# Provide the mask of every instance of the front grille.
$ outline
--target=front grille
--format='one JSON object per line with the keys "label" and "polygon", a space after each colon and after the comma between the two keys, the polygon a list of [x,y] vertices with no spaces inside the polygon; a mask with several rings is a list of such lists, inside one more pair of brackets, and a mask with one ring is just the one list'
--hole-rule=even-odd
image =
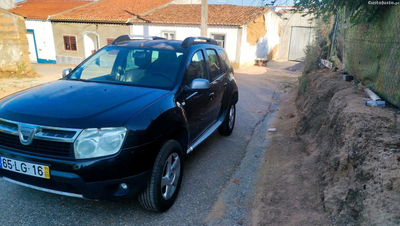
{"label": "front grille", "polygon": [[[40,156],[45,156],[74,159],[73,147],[73,143],[82,130],[78,129],[54,127],[30,124],[1,119],[0,117],[0,147],[17,152],[30,154]],[[25,131],[24,137],[25,141],[29,135],[32,140],[32,143],[28,145],[23,145],[20,140],[19,136],[23,134]]]}
{"label": "front grille", "polygon": [[0,133],[0,147],[11,150],[17,152],[30,154],[40,156],[48,156],[66,158],[73,158],[73,150],[72,143],[60,142],[44,140],[34,139],[30,145],[25,145],[21,144],[18,136],[1,132]]}

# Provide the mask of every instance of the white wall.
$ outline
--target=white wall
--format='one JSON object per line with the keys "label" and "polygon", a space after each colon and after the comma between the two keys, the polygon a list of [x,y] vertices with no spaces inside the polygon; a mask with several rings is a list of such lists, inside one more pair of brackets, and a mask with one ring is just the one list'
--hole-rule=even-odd
{"label": "white wall", "polygon": [[16,1],[14,0],[0,0],[0,8],[6,9],[7,10],[13,8],[17,7],[16,6]]}
{"label": "white wall", "polygon": [[247,26],[243,26],[243,33],[241,46],[240,63],[239,67],[244,67],[254,65],[254,60],[257,58],[267,58],[268,55],[279,42],[280,38],[278,33],[281,19],[273,11],[269,11],[264,14],[266,31],[267,31],[264,37],[259,39],[257,45],[251,46],[247,41]]}
{"label": "white wall", "polygon": [[26,28],[34,30],[35,39],[36,41],[36,45],[38,56],[38,62],[40,62],[40,59],[47,61],[55,61],[56,59],[55,48],[53,36],[53,31],[52,26],[50,21],[40,20],[33,20],[27,19],[25,20]]}
{"label": "white wall", "polygon": [[270,11],[265,14],[266,29],[267,33],[266,34],[263,38],[258,41],[257,48],[258,46],[256,53],[257,57],[264,57],[268,55],[273,49],[276,45],[279,45],[280,38],[279,34],[279,30],[281,19],[280,17],[276,15],[276,13]]}
{"label": "white wall", "polygon": [[233,28],[225,27],[226,28],[220,27],[208,27],[208,37],[211,37],[211,34],[225,34],[225,50],[227,53],[229,58],[232,63],[235,63],[236,56],[237,50],[237,38],[238,28],[234,27]]}
{"label": "white wall", "polygon": [[[176,36],[175,39],[178,40],[183,40],[188,37],[195,36],[200,36],[200,27],[190,26],[174,26],[152,25],[131,25],[131,35],[158,36],[162,37],[162,31],[174,31]],[[208,27],[208,37],[211,37],[211,34],[225,34],[225,49],[231,62],[234,62],[236,57],[237,43],[237,37],[238,27]]]}

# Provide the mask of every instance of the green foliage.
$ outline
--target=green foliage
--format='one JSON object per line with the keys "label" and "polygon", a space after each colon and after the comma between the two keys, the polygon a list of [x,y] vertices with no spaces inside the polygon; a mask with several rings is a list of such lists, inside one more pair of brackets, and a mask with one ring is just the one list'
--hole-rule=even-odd
{"label": "green foliage", "polygon": [[328,21],[332,15],[336,15],[340,9],[345,9],[347,15],[350,19],[350,22],[356,24],[364,22],[369,23],[379,21],[385,13],[392,5],[378,5],[368,4],[369,0],[298,0],[295,2],[294,9],[296,11],[307,11],[307,14],[313,14],[318,18],[322,18],[326,21]]}
{"label": "green foliage", "polygon": [[298,78],[299,80],[299,87],[298,94],[301,95],[305,93],[307,89],[309,81],[308,80],[307,75],[313,71],[319,68],[320,60],[321,49],[318,43],[316,42],[315,42],[311,45],[307,46],[305,51],[306,55],[303,62],[302,73],[302,75]]}
{"label": "green foliage", "polygon": [[318,69],[319,67],[321,56],[321,51],[320,47],[317,43],[313,43],[313,44],[306,47],[305,52],[306,55],[303,62],[303,75],[307,75],[308,74],[314,70]]}
{"label": "green foliage", "polygon": [[299,77],[298,78],[299,82],[299,86],[298,93],[299,95],[303,95],[306,92],[307,88],[309,82],[307,77],[305,76],[307,75],[303,75]]}
{"label": "green foliage", "polygon": [[307,89],[309,81],[307,77],[308,74],[317,69],[319,69],[320,65],[320,59],[326,59],[328,54],[329,44],[329,40],[328,35],[331,28],[331,24],[324,23],[320,20],[317,20],[317,27],[315,40],[312,44],[307,46],[305,50],[305,56],[303,60],[302,74],[299,78],[299,90],[298,92],[300,96],[305,93]]}

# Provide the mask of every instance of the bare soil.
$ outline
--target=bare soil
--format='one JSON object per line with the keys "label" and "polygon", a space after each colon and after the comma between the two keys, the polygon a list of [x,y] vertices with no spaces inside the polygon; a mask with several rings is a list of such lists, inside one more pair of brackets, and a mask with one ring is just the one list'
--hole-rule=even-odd
{"label": "bare soil", "polygon": [[253,207],[253,225],[400,225],[400,125],[398,112],[392,108],[369,107],[364,105],[365,99],[363,86],[343,81],[338,74],[323,69],[306,76],[306,92],[299,96],[296,88],[284,97],[279,113],[274,122],[277,131],[272,135],[271,144],[267,152]]}
{"label": "bare soil", "polygon": [[323,205],[320,198],[318,183],[318,153],[310,151],[307,147],[307,143],[302,138],[298,138],[295,132],[300,113],[294,104],[297,96],[297,86],[283,97],[277,116],[274,121],[273,124],[277,131],[271,133],[271,140],[265,158],[265,162],[262,167],[260,180],[257,186],[255,200],[253,204],[253,225],[329,225],[327,214],[324,212]]}
{"label": "bare soil", "polygon": [[76,65],[70,65],[48,64],[32,64],[33,70],[32,72],[18,72],[0,71],[0,98],[4,97],[13,93],[38,85],[56,80],[61,78],[61,74],[63,69],[68,68],[72,68]]}

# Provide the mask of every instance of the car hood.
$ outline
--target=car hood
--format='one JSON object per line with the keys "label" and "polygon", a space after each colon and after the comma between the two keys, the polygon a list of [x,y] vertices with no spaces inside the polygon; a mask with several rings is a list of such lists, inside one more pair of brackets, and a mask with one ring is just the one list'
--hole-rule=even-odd
{"label": "car hood", "polygon": [[59,80],[19,92],[13,95],[4,98],[0,100],[0,118],[15,121],[41,125],[74,128],[93,128],[122,126],[127,120],[145,107],[169,93],[171,91],[157,89],[113,84],[78,81]]}

